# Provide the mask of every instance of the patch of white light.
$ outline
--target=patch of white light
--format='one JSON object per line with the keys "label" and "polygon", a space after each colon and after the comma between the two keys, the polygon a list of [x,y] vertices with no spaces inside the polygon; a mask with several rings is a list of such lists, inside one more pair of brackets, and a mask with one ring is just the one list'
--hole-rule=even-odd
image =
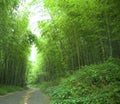
{"label": "patch of white light", "polygon": [[38,27],[38,22],[40,21],[49,20],[50,19],[50,15],[48,14],[44,8],[44,5],[41,1],[40,3],[33,6],[32,5],[30,9],[29,9],[31,13],[30,14],[29,21],[30,19],[30,25],[29,23],[30,27],[30,28],[33,34],[34,33],[38,38],[40,35],[40,31]]}
{"label": "patch of white light", "polygon": [[[34,0],[26,0],[26,5],[28,5],[28,9],[30,13],[29,20],[29,28],[30,28],[32,33],[36,35],[38,37],[40,37],[40,31],[38,27],[38,23],[39,21],[43,21],[51,19],[51,18],[48,12],[45,10],[43,2],[38,3],[35,5],[29,6],[29,2],[30,3]],[[36,60],[37,54],[37,50],[35,46],[36,45],[32,45],[31,50],[31,52],[29,60],[33,62],[37,61]]]}
{"label": "patch of white light", "polygon": [[30,3],[34,0],[26,0],[26,4]]}
{"label": "patch of white light", "polygon": [[31,46],[31,53],[29,59],[30,61],[35,62],[36,61],[37,51],[37,50],[34,44]]}

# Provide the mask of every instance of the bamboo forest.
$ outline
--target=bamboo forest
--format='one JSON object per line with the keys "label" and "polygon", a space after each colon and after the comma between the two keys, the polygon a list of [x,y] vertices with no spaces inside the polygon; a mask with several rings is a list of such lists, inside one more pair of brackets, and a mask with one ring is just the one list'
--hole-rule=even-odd
{"label": "bamboo forest", "polygon": [[120,0],[0,0],[0,104],[120,104]]}

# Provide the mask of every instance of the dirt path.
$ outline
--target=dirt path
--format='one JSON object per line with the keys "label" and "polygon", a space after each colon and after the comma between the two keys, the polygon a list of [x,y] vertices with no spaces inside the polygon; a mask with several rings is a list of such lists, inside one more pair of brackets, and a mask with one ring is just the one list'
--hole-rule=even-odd
{"label": "dirt path", "polygon": [[45,95],[38,89],[29,89],[31,90],[17,92],[12,94],[9,94],[5,96],[0,97],[0,104],[50,104],[49,98]]}
{"label": "dirt path", "polygon": [[50,104],[49,98],[44,94],[42,92],[41,93],[39,89],[35,89],[35,90],[31,95],[30,99],[28,99],[28,104]]}

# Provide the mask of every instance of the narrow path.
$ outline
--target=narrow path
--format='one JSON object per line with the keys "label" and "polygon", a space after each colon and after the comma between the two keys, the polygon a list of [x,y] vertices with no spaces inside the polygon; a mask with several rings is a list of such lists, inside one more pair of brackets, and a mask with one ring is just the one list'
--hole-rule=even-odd
{"label": "narrow path", "polygon": [[28,104],[50,104],[49,98],[38,89],[35,89],[35,90],[31,95],[30,99],[28,99]]}
{"label": "narrow path", "polygon": [[9,94],[5,96],[0,97],[0,104],[50,104],[49,98],[45,95],[38,89],[29,89],[31,90],[17,92],[12,94]]}

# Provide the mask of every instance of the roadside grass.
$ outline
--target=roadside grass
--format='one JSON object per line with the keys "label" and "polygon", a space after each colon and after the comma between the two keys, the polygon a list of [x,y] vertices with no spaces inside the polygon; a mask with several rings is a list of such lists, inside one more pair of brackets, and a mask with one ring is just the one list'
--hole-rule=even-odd
{"label": "roadside grass", "polygon": [[22,90],[26,88],[22,88],[18,86],[6,85],[0,85],[0,95],[4,95],[9,93],[17,91],[21,91]]}
{"label": "roadside grass", "polygon": [[72,75],[70,75],[66,78],[62,78],[62,80],[58,82],[57,81],[57,85],[52,82],[48,83],[44,83],[41,88],[44,88],[47,94],[51,97],[52,101],[51,104],[120,104],[120,60],[119,62],[114,60],[108,60],[107,62],[97,65],[84,66],[84,67],[77,71]]}

